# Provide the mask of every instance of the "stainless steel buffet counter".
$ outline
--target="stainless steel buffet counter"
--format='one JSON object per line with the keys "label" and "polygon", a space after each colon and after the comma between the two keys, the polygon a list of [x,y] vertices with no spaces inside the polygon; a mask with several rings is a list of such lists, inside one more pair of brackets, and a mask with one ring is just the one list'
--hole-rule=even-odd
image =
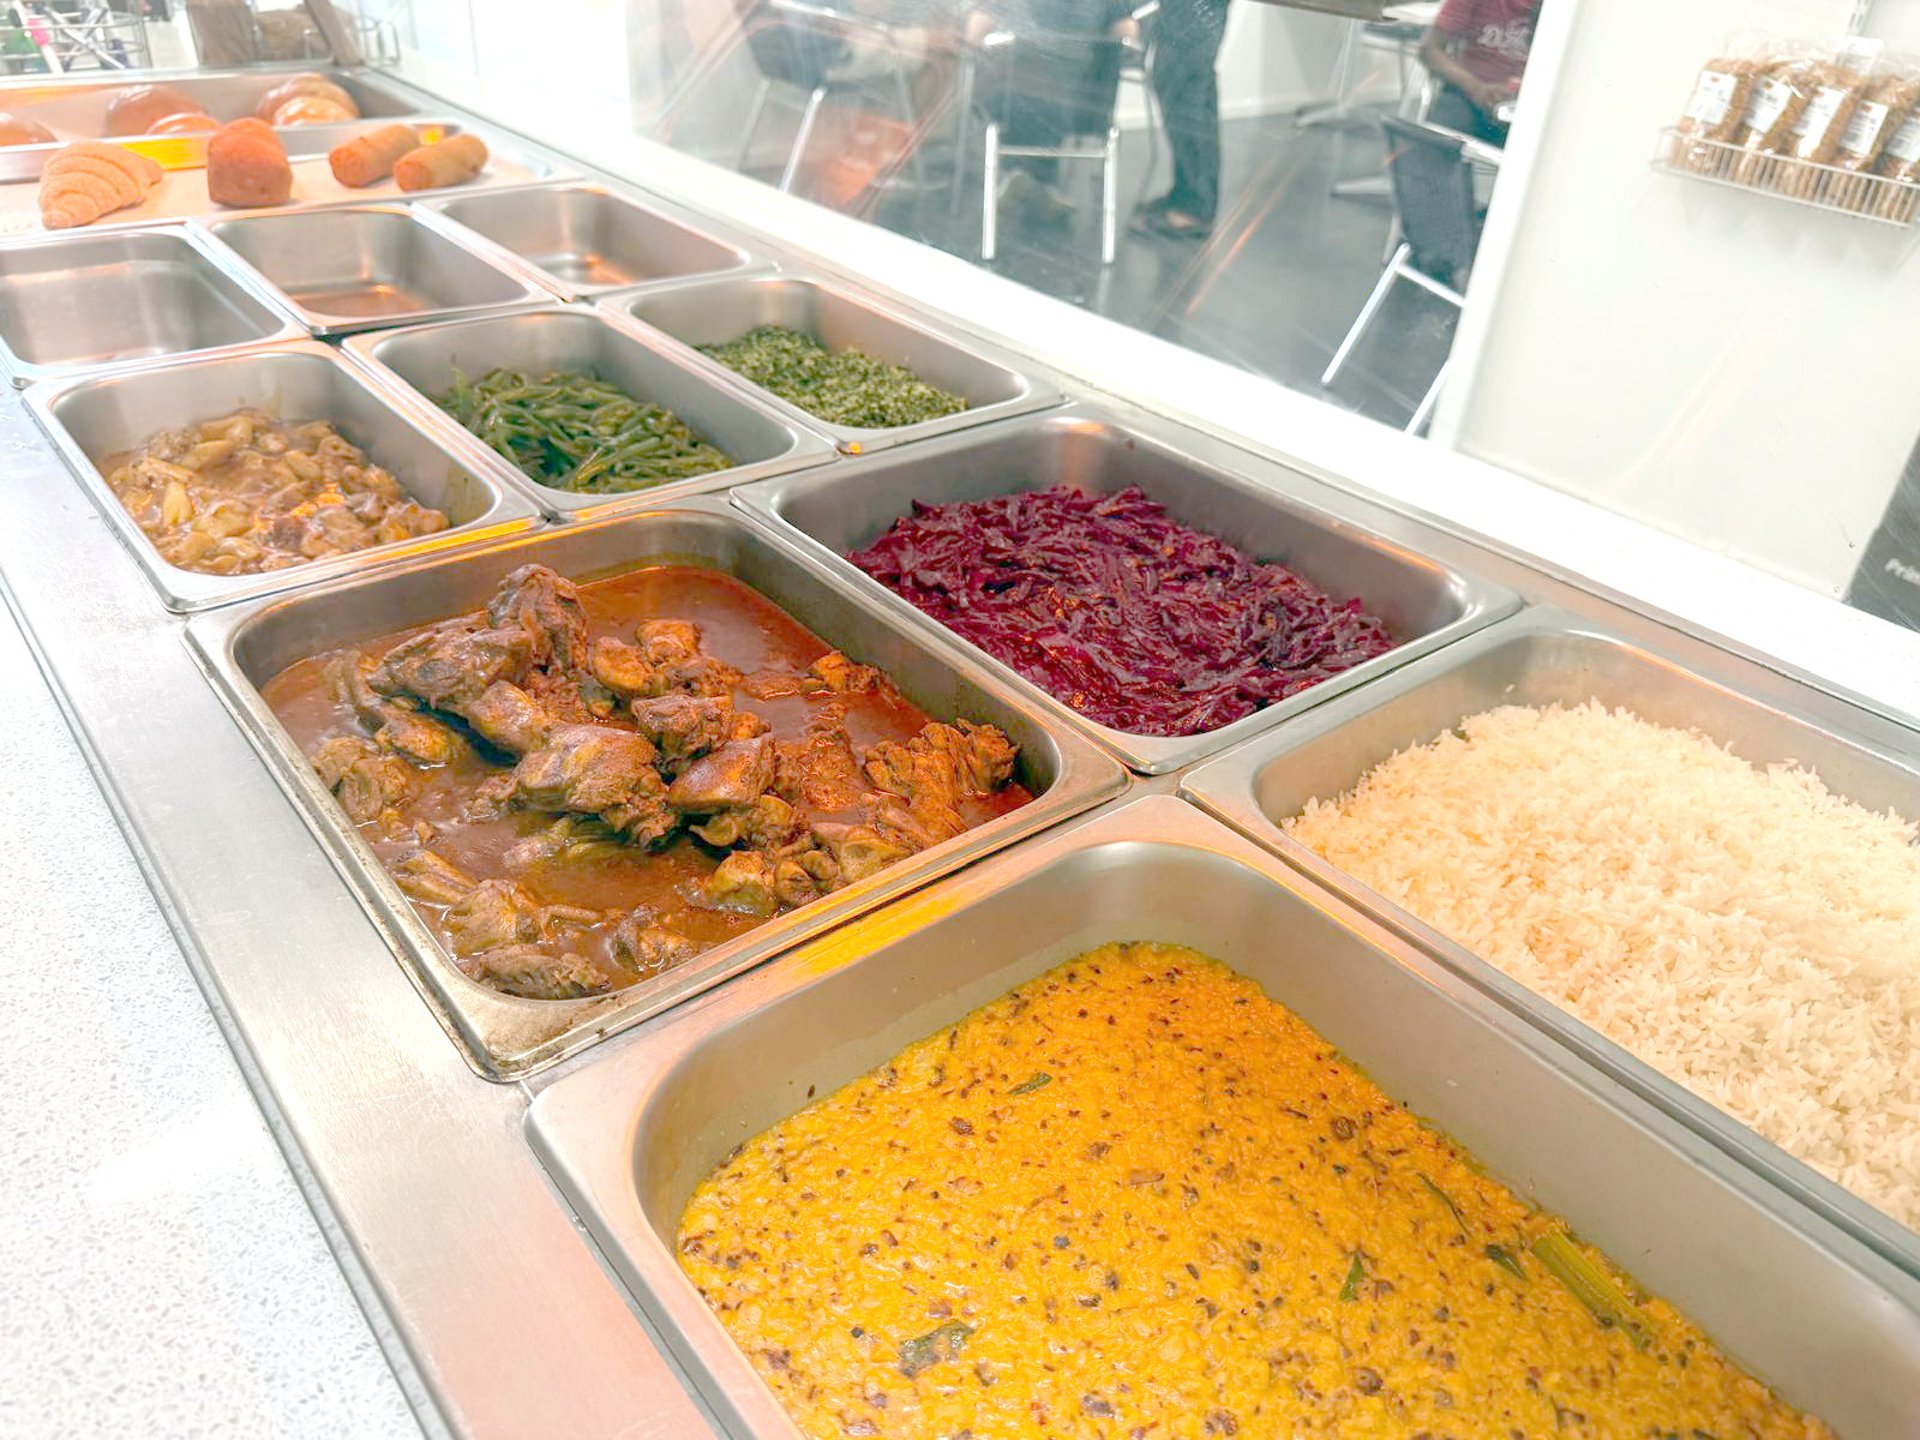
{"label": "stainless steel buffet counter", "polygon": [[[1271,831],[1295,785],[1315,794],[1394,745],[1444,727],[1479,696],[1598,693],[1704,726],[1753,761],[1802,760],[1857,800],[1914,813],[1920,735],[1895,716],[1432,520],[1084,386],[1068,373],[818,272],[823,259],[606,176],[590,176],[588,208],[623,201],[667,219],[678,273],[609,292],[573,240],[515,229],[514,214],[439,195],[387,210],[538,292],[477,298],[485,316],[358,338],[340,360],[314,340],[281,337],[218,356],[64,379],[0,398],[0,575],[91,764],[260,1100],[431,1431],[490,1436],[780,1436],[793,1432],[675,1269],[659,1237],[694,1176],[743,1133],[800,1105],[802,1084],[832,1084],[1077,947],[1141,934],[1198,945],[1257,976],[1402,1092],[1718,1332],[1737,1356],[1851,1434],[1894,1433],[1920,1380],[1920,1240],[1513,986],[1385,902],[1289,849]],[[1025,746],[1036,803],[649,988],[583,1002],[513,1001],[479,992],[420,929],[301,762],[256,689],[285,660],[456,609],[525,557],[588,575],[655,555],[738,573],[834,642],[887,669],[931,712],[993,718]],[[839,559],[915,498],[997,493],[1056,479],[1099,490],[1138,480],[1188,519],[1309,572],[1350,567],[1390,597],[1399,650],[1197,745],[1152,745],[1090,724],[867,581]],[[151,414],[124,394],[189,395],[213,373],[250,377],[210,403],[301,392],[258,377],[317,367],[486,497],[438,541],[274,573],[274,587],[185,587],[124,522],[92,463]],[[480,447],[423,399],[458,356],[506,356],[519,343],[549,355],[613,356],[738,436],[740,469],[582,512]],[[880,354],[982,385],[969,423],[877,436],[827,428],[693,354],[709,292],[751,317],[849,327]],[[195,251],[298,317],[282,285],[220,246],[221,224],[195,225]],[[563,214],[557,191],[499,191],[547,215]],[[520,142],[556,175],[582,167]],[[1280,956],[1262,947],[1281,932],[1308,937]],[[448,107],[382,82],[425,114]]]}

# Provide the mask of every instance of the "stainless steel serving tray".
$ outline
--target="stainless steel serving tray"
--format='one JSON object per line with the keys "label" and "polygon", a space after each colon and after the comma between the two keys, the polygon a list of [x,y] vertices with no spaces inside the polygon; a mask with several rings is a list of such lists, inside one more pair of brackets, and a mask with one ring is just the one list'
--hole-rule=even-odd
{"label": "stainless steel serving tray", "polygon": [[[743,389],[718,383],[655,345],[647,332],[595,308],[567,306],[362,334],[345,341],[345,351],[430,414],[435,425],[451,434],[449,445],[475,464],[510,474],[555,519],[590,518],[650,507],[678,498],[835,460],[833,445],[759,403]],[[450,389],[456,370],[474,379],[498,366],[538,373],[558,369],[589,372],[616,384],[636,398],[664,405],[739,463],[725,470],[624,494],[581,494],[542,484],[478,440],[438,407],[431,398]]]}
{"label": "stainless steel serving tray", "polygon": [[17,384],[89,372],[105,366],[187,354],[204,354],[305,336],[305,328],[281,306],[271,290],[224,263],[224,255],[186,226],[94,233],[75,231],[0,244],[0,361]]}
{"label": "stainless steel serving tray", "polygon": [[[304,340],[281,345],[109,371],[88,378],[37,384],[25,391],[26,404],[171,611],[188,611],[287,590],[394,562],[511,534],[538,524],[538,508],[514,486],[501,483],[486,470],[450,459],[439,437],[327,346]],[[450,528],[435,534],[254,575],[220,576],[182,569],[165,561],[110,489],[101,470],[106,457],[142,445],[158,431],[216,418],[244,407],[258,408],[278,418],[327,420],[395,477],[412,498],[449,514]]]}
{"label": "stainless steel serving tray", "polygon": [[1062,396],[1050,385],[1017,369],[1012,360],[881,303],[817,279],[789,276],[720,278],[636,294],[605,295],[600,302],[664,335],[698,363],[743,384],[750,383],[699,353],[697,346],[731,341],[760,325],[779,325],[811,336],[832,349],[852,347],[910,370],[921,378],[968,401],[970,408],[957,414],[890,429],[848,427],[827,422],[754,386],[754,392],[810,429],[829,436],[845,453],[865,453],[943,434],[1057,404]]}
{"label": "stainless steel serving tray", "polygon": [[[735,501],[786,541],[986,667],[1008,686],[1072,719],[1142,774],[1170,772],[1283,722],[1479,628],[1516,608],[1519,598],[1503,587],[1427,557],[1358,521],[1227,469],[1179,453],[1170,442],[1121,425],[1088,407],[1073,406],[973,434],[951,436],[908,452],[843,464],[816,476],[794,475],[738,490]],[[940,505],[1059,485],[1100,494],[1136,485],[1182,522],[1220,537],[1261,559],[1281,562],[1341,599],[1356,595],[1403,641],[1394,650],[1215,731],[1180,739],[1129,734],[1089,720],[859,571],[845,557],[882,534],[917,501]]]}
{"label": "stainless steel serving tray", "polygon": [[502,249],[539,274],[545,284],[566,299],[771,267],[742,247],[708,233],[660,208],[594,183],[576,182],[470,194],[454,192],[422,204],[422,208],[465,234]]}
{"label": "stainless steel serving tray", "polygon": [[[1120,769],[1071,731],[1057,730],[990,678],[943,656],[755,532],[716,498],[696,498],[671,508],[543,532],[461,557],[429,561],[356,584],[339,584],[294,598],[202,616],[188,626],[189,641],[204,670],[404,965],[423,996],[479,1074],[499,1080],[522,1076],[638,1022],[883,901],[1110,797],[1126,783]],[[885,670],[907,697],[936,718],[970,717],[996,724],[1022,748],[1018,776],[1036,796],[1034,802],[713,949],[679,967],[614,994],[571,1001],[539,1001],[506,996],[470,980],[455,967],[265,703],[258,687],[290,664],[315,654],[480,608],[505,574],[532,561],[584,580],[655,563],[704,565],[738,577],[847,655]]]}
{"label": "stainless steel serving tray", "polygon": [[1330,799],[1351,789],[1369,770],[1402,749],[1431,741],[1470,716],[1501,705],[1579,704],[1593,699],[1668,726],[1697,729],[1756,766],[1793,762],[1817,773],[1833,792],[1873,810],[1920,818],[1920,737],[1780,675],[1771,677],[1765,698],[1714,668],[1717,655],[1703,647],[1688,660],[1563,611],[1547,608],[1522,613],[1314,712],[1286,730],[1256,740],[1184,776],[1182,791],[1323,885],[1408,936],[1460,976],[1626,1086],[1685,1123],[1773,1185],[1920,1276],[1920,1235],[1836,1185],[1729,1115],[1706,1102],[1281,831],[1278,822],[1299,813],[1312,798]]}
{"label": "stainless steel serving tray", "polygon": [[[363,120],[375,121],[415,114],[418,108],[409,92],[370,71],[298,66],[278,69],[251,68],[221,72],[190,71],[129,73],[124,80],[103,80],[98,73],[60,78],[38,76],[0,84],[0,107],[44,125],[58,137],[55,143],[0,148],[0,183],[38,179],[48,155],[70,141],[81,139],[110,139],[119,144],[144,137],[105,136],[107,105],[116,93],[142,85],[165,84],[194,97],[214,118],[224,121],[251,115],[266,92],[298,73],[318,72],[347,91],[359,106]],[[284,127],[279,133],[290,141],[302,127]]]}
{"label": "stainless steel serving tray", "polygon": [[[501,311],[550,303],[549,294],[530,272],[491,246],[485,255],[467,246],[448,228],[426,223],[405,204],[380,203],[282,211],[255,211],[233,218],[198,222],[243,268],[276,295],[317,336],[332,336],[472,313]],[[352,294],[387,294],[411,308],[401,311],[355,313],[340,298]]]}
{"label": "stainless steel serving tray", "polygon": [[1145,796],[1024,846],[806,947],[545,1087],[529,1111],[529,1138],[600,1248],[735,1436],[791,1440],[799,1433],[676,1264],[677,1219],[696,1183],[738,1144],[1053,965],[1106,941],[1151,940],[1194,946],[1250,977],[1342,1049],[1392,1095],[1462,1143],[1506,1183],[1558,1215],[1703,1326],[1739,1362],[1850,1436],[1909,1434],[1920,1383],[1920,1283],[1774,1189],[1597,1069],[1574,1058],[1384,927],[1339,902],[1235,834],[1169,796]]}

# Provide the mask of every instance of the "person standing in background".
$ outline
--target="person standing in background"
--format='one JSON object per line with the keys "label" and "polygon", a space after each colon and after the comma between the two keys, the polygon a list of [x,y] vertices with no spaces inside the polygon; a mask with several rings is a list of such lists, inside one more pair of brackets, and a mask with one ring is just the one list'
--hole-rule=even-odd
{"label": "person standing in background", "polygon": [[1159,103],[1173,158],[1174,174],[1170,190],[1158,199],[1144,203],[1134,217],[1132,229],[1176,239],[1203,239],[1210,235],[1218,207],[1221,159],[1217,61],[1227,23],[1228,0],[1162,0],[1154,20],[1151,83]]}
{"label": "person standing in background", "polygon": [[1433,124],[1464,133],[1491,144],[1504,146],[1509,126],[1500,114],[1517,96],[1532,42],[1541,0],[1447,0],[1421,42],[1420,60],[1441,84],[1427,117]]}

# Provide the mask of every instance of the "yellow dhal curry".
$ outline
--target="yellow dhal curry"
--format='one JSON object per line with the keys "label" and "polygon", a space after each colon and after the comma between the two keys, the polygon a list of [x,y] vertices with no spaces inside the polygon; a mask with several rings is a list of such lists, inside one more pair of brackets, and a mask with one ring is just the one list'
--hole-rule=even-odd
{"label": "yellow dhal curry", "polygon": [[681,1219],[680,1263],[806,1435],[954,1440],[1371,1437],[1638,1440],[1830,1440],[1831,1432],[1740,1371],[1696,1327],[1478,1170],[1471,1158],[1394,1102],[1300,1019],[1217,962],[1172,946],[1116,945],[1094,950],[1010,993],[747,1143],[700,1184]]}

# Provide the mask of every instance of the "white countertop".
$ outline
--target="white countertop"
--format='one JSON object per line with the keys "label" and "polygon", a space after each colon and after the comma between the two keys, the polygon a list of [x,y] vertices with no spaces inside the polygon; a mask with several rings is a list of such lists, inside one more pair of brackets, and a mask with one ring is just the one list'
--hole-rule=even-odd
{"label": "white countertop", "polygon": [[316,1437],[379,1440],[420,1435],[398,1385],[10,615],[0,607],[0,773],[1,892],[11,900],[0,940],[0,1039],[13,1071],[0,1121],[0,1395],[0,1437]]}

